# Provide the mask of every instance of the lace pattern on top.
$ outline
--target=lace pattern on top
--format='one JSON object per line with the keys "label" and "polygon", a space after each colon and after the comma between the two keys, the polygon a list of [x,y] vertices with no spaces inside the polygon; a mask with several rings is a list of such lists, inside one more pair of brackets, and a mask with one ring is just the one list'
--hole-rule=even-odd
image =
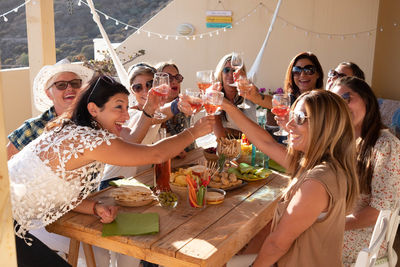
{"label": "lace pattern on top", "polygon": [[13,206],[13,216],[17,223],[15,230],[17,237],[24,238],[27,231],[45,226],[53,222],[66,213],[74,208],[94,190],[98,187],[104,167],[103,163],[95,161],[73,170],[66,170],[66,165],[72,157],[77,158],[87,149],[92,150],[104,143],[111,145],[110,140],[118,137],[105,130],[96,130],[89,127],[77,126],[70,123],[61,128],[57,128],[43,134],[15,156],[8,162],[11,182],[11,198]]}

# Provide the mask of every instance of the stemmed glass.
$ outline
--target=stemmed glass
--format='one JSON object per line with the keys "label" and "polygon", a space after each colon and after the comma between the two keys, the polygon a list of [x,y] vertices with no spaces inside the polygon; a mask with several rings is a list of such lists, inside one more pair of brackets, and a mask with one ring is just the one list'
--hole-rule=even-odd
{"label": "stemmed glass", "polygon": [[211,90],[206,92],[205,92],[203,96],[203,104],[206,111],[207,115],[216,115],[218,111],[222,108],[222,104],[224,96],[224,93],[219,91]]}
{"label": "stemmed glass", "polygon": [[[274,94],[272,100],[272,105],[273,107],[271,111],[277,116],[286,116],[289,112],[290,103],[290,99],[288,95],[284,94]],[[279,136],[287,136],[288,134],[285,130],[280,127],[278,131],[274,132],[274,135]]]}
{"label": "stemmed glass", "polygon": [[[222,108],[222,104],[224,96],[224,93],[219,91],[213,90],[208,90],[202,94],[203,101],[203,105],[207,115],[216,115],[218,111]],[[199,147],[203,147],[204,148],[208,147],[214,142],[215,142],[216,137],[215,137],[214,133],[210,133],[206,135],[197,139],[196,142]]]}
{"label": "stemmed glass", "polygon": [[242,76],[239,76],[236,82],[238,91],[240,91],[243,96],[243,102],[236,107],[238,107],[242,109],[249,109],[250,107],[246,102],[246,94],[251,88],[251,84],[250,80]]}
{"label": "stemmed glass", "polygon": [[196,72],[197,84],[200,90],[204,93],[208,87],[209,88],[211,86],[214,80],[214,74],[213,70],[206,70],[202,71],[198,71]]}
{"label": "stemmed glass", "polygon": [[188,103],[189,103],[191,108],[192,114],[190,118],[190,127],[193,126],[194,122],[193,121],[194,114],[195,114],[201,110],[203,103],[202,97],[201,96],[201,92],[197,89],[196,89],[189,88],[185,90],[185,94],[188,98]]}
{"label": "stemmed glass", "polygon": [[[168,73],[160,72],[158,72],[154,74],[153,83],[153,90],[156,95],[161,96],[162,100],[161,102],[164,103],[167,99],[170,88],[169,83],[169,77]],[[154,114],[154,118],[159,119],[165,119],[167,116],[165,114],[161,113],[159,107],[158,107]]]}
{"label": "stemmed glass", "polygon": [[[231,61],[230,62],[232,67],[235,71],[234,76],[234,80],[236,80],[235,77],[236,74],[238,70],[240,70],[243,66],[243,59],[241,53],[233,52],[232,53]],[[230,86],[236,87],[237,86],[237,82],[235,81],[232,85],[231,83]],[[238,76],[237,78],[239,78]]]}

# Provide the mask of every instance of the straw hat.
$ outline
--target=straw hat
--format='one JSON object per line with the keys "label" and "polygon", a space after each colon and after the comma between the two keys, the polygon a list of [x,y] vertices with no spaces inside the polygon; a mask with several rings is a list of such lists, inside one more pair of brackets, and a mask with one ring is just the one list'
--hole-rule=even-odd
{"label": "straw hat", "polygon": [[53,102],[47,97],[46,91],[51,85],[50,83],[53,77],[58,74],[64,72],[71,72],[76,74],[82,80],[82,84],[88,83],[93,76],[94,71],[88,68],[78,64],[71,64],[68,59],[64,59],[53,65],[47,65],[42,68],[36,76],[33,83],[33,87],[34,103],[37,109],[43,112],[52,106],[53,106]]}

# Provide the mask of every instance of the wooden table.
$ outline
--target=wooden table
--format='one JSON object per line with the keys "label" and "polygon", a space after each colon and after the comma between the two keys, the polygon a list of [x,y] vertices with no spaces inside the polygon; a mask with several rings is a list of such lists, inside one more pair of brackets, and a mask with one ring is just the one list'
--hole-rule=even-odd
{"label": "wooden table", "polygon": [[[85,251],[90,254],[90,248],[87,244],[93,245],[165,266],[223,266],[236,253],[260,230],[271,220],[278,195],[281,189],[287,185],[287,179],[277,174],[272,174],[265,180],[250,183],[244,187],[228,192],[225,201],[218,205],[210,205],[203,209],[194,209],[183,203],[173,210],[163,208],[157,204],[134,208],[121,207],[119,211],[140,212],[158,212],[160,219],[160,231],[157,235],[135,236],[121,236],[101,237],[102,225],[96,217],[72,212],[68,213],[52,224],[45,228],[49,231],[71,238],[71,244],[79,247],[79,241],[83,242]],[[110,194],[114,188],[108,188],[94,194],[90,198],[109,204],[115,204]],[[174,165],[180,165],[199,160],[202,156],[201,150],[197,150],[188,155],[185,160],[176,161]],[[153,171],[150,169],[134,177],[143,183],[151,184],[153,180]],[[95,264],[90,260],[88,266]],[[76,258],[77,254],[71,257]]]}

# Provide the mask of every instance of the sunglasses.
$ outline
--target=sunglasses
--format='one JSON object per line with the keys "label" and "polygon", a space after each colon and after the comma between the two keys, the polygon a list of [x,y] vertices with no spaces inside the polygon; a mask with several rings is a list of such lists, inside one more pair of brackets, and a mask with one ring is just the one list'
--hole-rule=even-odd
{"label": "sunglasses", "polygon": [[114,85],[116,82],[112,77],[104,75],[105,76],[100,76],[97,80],[90,93],[87,99],[87,103],[89,103],[92,96],[97,87],[103,83],[110,85]]}
{"label": "sunglasses", "polygon": [[294,122],[298,125],[303,125],[306,119],[309,118],[309,117],[305,115],[305,113],[301,111],[290,111],[289,114],[289,121],[294,120]]}
{"label": "sunglasses", "polygon": [[175,76],[169,73],[168,74],[170,82],[172,82],[174,78],[178,83],[181,83],[183,81],[184,77],[180,74],[176,74]]}
{"label": "sunglasses", "polygon": [[228,67],[224,67],[222,71],[224,71],[222,72],[226,74],[230,72],[234,72],[236,70],[234,68]]}
{"label": "sunglasses", "polygon": [[311,65],[307,65],[303,67],[298,66],[294,66],[292,69],[292,74],[295,76],[300,76],[301,72],[302,72],[306,75],[312,75],[314,74],[316,70],[315,66]]}
{"label": "sunglasses", "polygon": [[[143,90],[143,86],[140,82],[139,84],[135,84],[131,86],[132,90],[136,93],[138,93],[142,91]],[[146,81],[145,85],[148,91],[152,86],[153,82],[153,81],[154,80],[148,80],[150,81]]]}
{"label": "sunglasses", "polygon": [[348,105],[350,102],[351,97],[350,92],[347,92],[345,93],[341,95],[340,95]]}
{"label": "sunglasses", "polygon": [[49,88],[52,88],[50,87],[54,86],[59,90],[64,90],[68,88],[68,83],[72,88],[76,89],[81,88],[82,84],[82,80],[80,79],[72,79],[74,80],[66,81],[58,81],[53,83]]}
{"label": "sunglasses", "polygon": [[328,73],[328,77],[331,78],[341,78],[347,76],[346,74],[342,73],[340,73],[338,72],[333,69],[331,69]]}

